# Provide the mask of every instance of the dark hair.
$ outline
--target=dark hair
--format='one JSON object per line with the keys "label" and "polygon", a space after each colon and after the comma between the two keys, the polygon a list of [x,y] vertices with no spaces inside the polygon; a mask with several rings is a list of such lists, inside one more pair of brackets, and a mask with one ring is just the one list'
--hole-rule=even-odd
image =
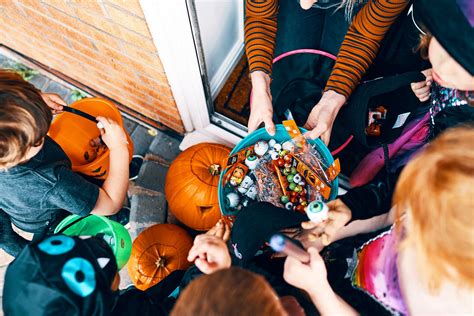
{"label": "dark hair", "polygon": [[41,144],[49,129],[52,118],[52,113],[42,98],[40,91],[36,89],[33,85],[27,82],[19,75],[10,71],[0,70],[0,168],[8,168],[17,164],[23,159],[30,148],[41,145]]}

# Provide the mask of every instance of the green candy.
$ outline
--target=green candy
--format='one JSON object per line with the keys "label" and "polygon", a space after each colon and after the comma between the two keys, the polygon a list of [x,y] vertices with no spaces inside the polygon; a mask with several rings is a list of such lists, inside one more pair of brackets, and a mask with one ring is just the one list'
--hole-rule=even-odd
{"label": "green candy", "polygon": [[290,190],[294,191],[297,186],[297,184],[293,182],[292,181],[289,185]]}
{"label": "green candy", "polygon": [[289,202],[289,197],[285,195],[281,196],[281,201],[284,205],[285,204]]}
{"label": "green candy", "polygon": [[294,175],[293,174],[289,174],[288,176],[287,174],[287,179],[289,183],[292,183],[293,181]]}
{"label": "green candy", "polygon": [[287,169],[283,169],[282,173],[284,174],[282,175],[288,176],[290,173],[291,172]]}
{"label": "green candy", "polygon": [[293,175],[297,174],[297,169],[295,167],[291,167],[291,174]]}

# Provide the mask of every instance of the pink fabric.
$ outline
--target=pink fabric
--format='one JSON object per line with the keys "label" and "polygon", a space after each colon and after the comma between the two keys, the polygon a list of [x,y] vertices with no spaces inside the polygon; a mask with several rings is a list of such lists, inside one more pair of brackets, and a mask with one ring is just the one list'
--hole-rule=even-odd
{"label": "pink fabric", "polygon": [[299,49],[291,51],[282,54],[274,58],[273,63],[275,63],[285,57],[296,54],[302,53],[306,53],[317,54],[325,56],[330,58],[334,60],[336,60],[336,56],[327,52],[315,49]]}
{"label": "pink fabric", "polygon": [[353,135],[349,135],[351,136],[339,147],[330,153],[334,156],[336,155],[349,145],[349,144],[353,139]]}
{"label": "pink fabric", "polygon": [[[388,145],[390,159],[398,155],[400,155],[417,147],[425,141],[429,132],[429,125],[430,115],[428,111],[421,119],[415,120],[406,126],[401,136],[397,138],[394,142]],[[385,162],[384,159],[384,153],[383,148],[377,148],[366,156],[359,164],[353,172],[350,179],[350,186],[357,187],[365,184],[372,180],[383,167]]]}

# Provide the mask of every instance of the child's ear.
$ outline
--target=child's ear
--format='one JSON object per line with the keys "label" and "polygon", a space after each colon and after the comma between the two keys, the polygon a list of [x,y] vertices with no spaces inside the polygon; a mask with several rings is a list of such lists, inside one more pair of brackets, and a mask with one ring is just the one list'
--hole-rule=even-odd
{"label": "child's ear", "polygon": [[97,261],[99,265],[101,268],[102,270],[110,261],[110,259],[108,258],[100,257],[102,258],[98,258]]}

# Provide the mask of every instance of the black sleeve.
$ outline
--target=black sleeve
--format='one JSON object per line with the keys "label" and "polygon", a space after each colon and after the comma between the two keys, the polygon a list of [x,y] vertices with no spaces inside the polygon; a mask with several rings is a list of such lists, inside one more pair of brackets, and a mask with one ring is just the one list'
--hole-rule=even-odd
{"label": "black sleeve", "polygon": [[371,218],[386,213],[390,210],[396,181],[401,173],[402,167],[396,172],[392,174],[387,179],[387,175],[385,172],[381,172],[372,182],[362,186],[350,189],[346,194],[339,197],[351,210],[352,214],[351,220],[361,220]]}

